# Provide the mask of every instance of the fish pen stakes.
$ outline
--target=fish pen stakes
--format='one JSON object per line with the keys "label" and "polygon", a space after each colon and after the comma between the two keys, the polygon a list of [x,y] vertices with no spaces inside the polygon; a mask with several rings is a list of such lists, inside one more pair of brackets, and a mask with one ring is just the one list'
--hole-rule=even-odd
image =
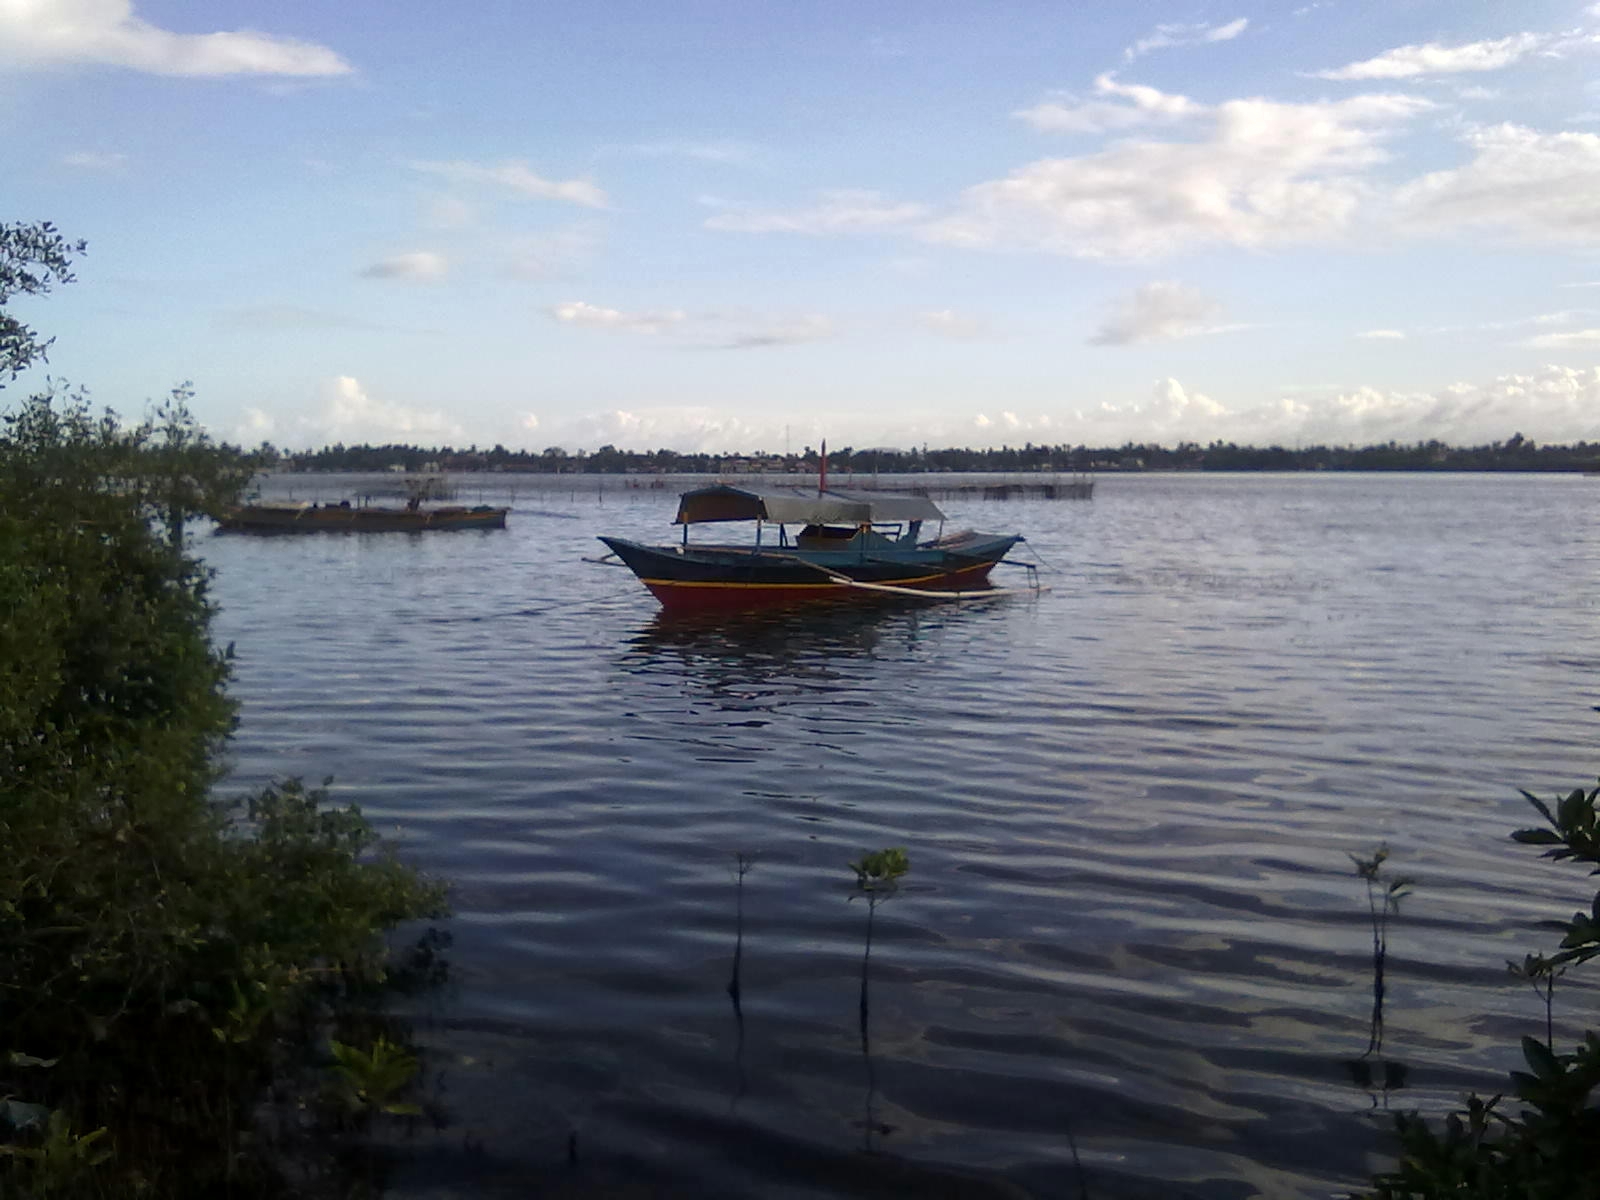
{"label": "fish pen stakes", "polygon": [[1096,481],[1086,478],[1076,478],[1066,481],[965,483],[948,485],[899,483],[875,484],[874,490],[889,492],[905,492],[933,499],[963,499],[978,498],[987,500],[1035,499],[1058,500],[1092,500]]}

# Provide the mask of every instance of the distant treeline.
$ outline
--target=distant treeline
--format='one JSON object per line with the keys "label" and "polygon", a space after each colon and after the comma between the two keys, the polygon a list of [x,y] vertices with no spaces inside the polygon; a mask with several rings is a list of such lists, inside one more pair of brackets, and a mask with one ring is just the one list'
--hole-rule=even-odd
{"label": "distant treeline", "polygon": [[[846,473],[869,473],[1193,470],[1212,471],[1600,471],[1600,443],[1540,444],[1515,433],[1508,441],[1458,448],[1436,440],[1406,444],[1394,442],[1365,446],[1256,447],[1218,441],[1204,445],[1184,441],[1171,448],[1155,444],[1129,443],[1116,447],[1026,445],[984,449],[837,449],[828,452],[830,470]],[[498,444],[488,449],[398,445],[336,445],[290,455],[265,442],[258,452],[263,463],[281,470],[366,472],[479,471],[558,473],[668,474],[806,473],[818,470],[820,456],[812,447],[787,455],[684,453],[666,449],[646,452],[624,451],[608,444],[591,453],[552,447],[540,451],[512,450]]]}

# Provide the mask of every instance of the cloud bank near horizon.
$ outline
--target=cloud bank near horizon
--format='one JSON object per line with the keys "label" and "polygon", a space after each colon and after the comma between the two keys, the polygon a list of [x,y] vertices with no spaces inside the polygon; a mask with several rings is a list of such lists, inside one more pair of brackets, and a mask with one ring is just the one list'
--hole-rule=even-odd
{"label": "cloud bank near horizon", "polygon": [[936,422],[883,420],[852,410],[811,414],[803,422],[764,421],[711,406],[643,406],[572,415],[523,412],[491,435],[467,429],[445,412],[372,398],[357,379],[344,375],[328,382],[315,406],[275,417],[257,409],[224,436],[251,447],[267,439],[288,450],[316,449],[329,444],[505,445],[511,449],[537,451],[557,445],[570,453],[610,445],[629,451],[672,450],[727,454],[772,453],[827,439],[835,445],[976,448],[1025,443],[1103,447],[1128,443],[1231,442],[1243,445],[1359,445],[1436,440],[1461,446],[1503,441],[1517,433],[1542,443],[1600,442],[1600,366],[1579,368],[1549,365],[1527,374],[1502,375],[1481,383],[1455,382],[1430,391],[1386,391],[1375,387],[1327,388],[1282,395],[1268,404],[1237,408],[1169,377],[1156,381],[1144,396],[1045,413],[990,409]]}

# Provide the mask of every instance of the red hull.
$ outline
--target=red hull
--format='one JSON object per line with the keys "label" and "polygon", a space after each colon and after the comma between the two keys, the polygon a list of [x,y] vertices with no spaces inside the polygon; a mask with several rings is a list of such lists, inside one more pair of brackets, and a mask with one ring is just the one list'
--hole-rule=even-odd
{"label": "red hull", "polygon": [[[881,603],[903,598],[884,592],[823,581],[804,585],[751,583],[683,582],[646,578],[641,581],[661,604],[664,611],[674,614],[723,613],[766,610],[823,603]],[[933,577],[897,581],[897,586],[928,591],[976,591],[985,589],[993,563],[987,562]]]}

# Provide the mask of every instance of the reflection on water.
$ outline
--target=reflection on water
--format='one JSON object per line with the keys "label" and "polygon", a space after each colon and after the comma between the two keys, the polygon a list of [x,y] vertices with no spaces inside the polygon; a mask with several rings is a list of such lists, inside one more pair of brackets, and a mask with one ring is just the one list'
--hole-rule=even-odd
{"label": "reflection on water", "polygon": [[744,890],[745,878],[755,864],[752,856],[736,852],[734,869],[735,875],[735,937],[730,976],[726,989],[731,1003],[736,1028],[734,1058],[736,1086],[729,1103],[729,1114],[733,1114],[748,1089],[748,1080],[744,1061],[745,1029],[742,996],[741,972],[744,940]]}
{"label": "reflection on water", "polygon": [[[453,1125],[396,1179],[395,1194],[796,1196],[1328,1197],[1362,1179],[1387,1137],[1383,1105],[1441,1107],[1466,1088],[1496,1089],[1521,1033],[1543,1029],[1503,964],[1543,945],[1536,921],[1575,906],[1582,884],[1551,875],[1504,837],[1522,820],[1516,787],[1545,792],[1591,776],[1593,734],[1580,683],[1600,671],[1593,585],[1600,576],[1600,509],[1569,480],[1150,478],[1103,480],[1092,504],[1013,503],[1003,513],[1059,571],[1043,597],[983,605],[825,610],[726,624],[667,622],[631,576],[582,564],[598,532],[651,536],[670,514],[666,500],[544,494],[499,537],[208,544],[223,612],[218,635],[238,643],[238,776],[327,775],[426,868],[455,882],[451,987],[411,1014],[435,1055]],[[1378,995],[1368,908],[1348,860],[1384,842],[1417,892],[1390,921]],[[884,846],[905,846],[916,866],[900,898],[872,914],[847,901],[850,861]],[[951,519],[994,526],[996,507]]]}
{"label": "reflection on water", "polygon": [[796,671],[826,670],[833,661],[879,654],[908,654],[915,650],[924,624],[941,629],[950,619],[960,620],[962,610],[934,609],[918,605],[868,604],[855,606],[800,608],[765,614],[745,614],[731,621],[726,617],[656,613],[645,626],[625,639],[629,652],[645,663],[661,658],[661,669],[696,679],[704,671],[771,676]]}

